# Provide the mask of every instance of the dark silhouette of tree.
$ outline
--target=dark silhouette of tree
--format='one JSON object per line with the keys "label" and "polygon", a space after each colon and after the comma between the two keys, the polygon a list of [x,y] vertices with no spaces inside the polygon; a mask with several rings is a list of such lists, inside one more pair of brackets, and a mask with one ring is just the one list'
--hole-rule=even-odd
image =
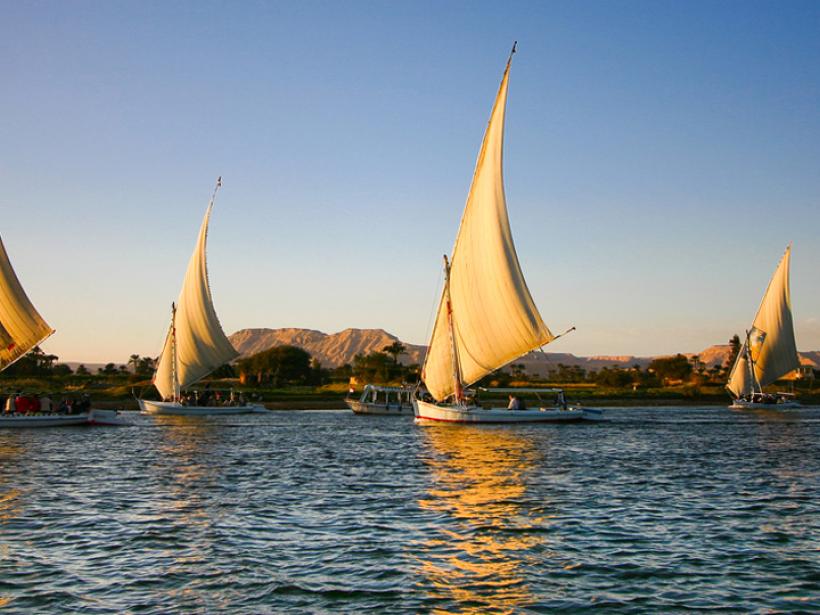
{"label": "dark silhouette of tree", "polygon": [[90,372],[84,364],[80,364],[75,371],[75,375],[83,376],[87,376],[90,375]]}
{"label": "dark silhouette of tree", "polygon": [[406,346],[397,340],[391,344],[386,346],[382,348],[382,352],[392,356],[394,364],[398,365],[398,357],[406,351]]}
{"label": "dark silhouette of tree", "polygon": [[236,368],[243,382],[255,381],[256,384],[270,383],[274,387],[285,385],[308,384],[311,378],[311,355],[301,348],[289,345],[281,345],[236,361]]}
{"label": "dark silhouette of tree", "polygon": [[604,386],[619,388],[630,386],[635,382],[635,373],[630,370],[625,370],[617,367],[611,368],[607,367],[603,367],[600,371],[595,374],[595,383]]}
{"label": "dark silhouette of tree", "polygon": [[102,375],[116,375],[118,372],[117,366],[113,363],[107,363],[104,367],[98,368],[98,373]]}
{"label": "dark silhouette of tree", "polygon": [[726,372],[732,369],[739,353],[741,349],[741,344],[740,337],[735,333],[729,341],[730,349],[730,353],[726,360],[723,367]]}
{"label": "dark silhouette of tree", "polygon": [[671,357],[663,357],[655,359],[651,362],[648,368],[650,372],[654,373],[661,382],[672,380],[684,380],[688,379],[692,372],[692,366],[688,359],[681,353]]}

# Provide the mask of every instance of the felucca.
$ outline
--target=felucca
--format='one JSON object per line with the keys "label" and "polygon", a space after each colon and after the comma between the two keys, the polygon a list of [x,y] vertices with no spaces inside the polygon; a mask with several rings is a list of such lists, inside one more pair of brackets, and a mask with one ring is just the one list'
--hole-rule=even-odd
{"label": "felucca", "polygon": [[746,338],[734,364],[726,387],[733,399],[730,408],[741,409],[772,408],[792,408],[801,406],[790,393],[764,393],[763,388],[800,367],[800,363],[796,348],[789,287],[789,274],[791,245],[789,245],[771,279],[751,327],[746,333]]}
{"label": "felucca", "polygon": [[209,284],[206,259],[206,247],[209,222],[217,192],[223,183],[219,177],[209,202],[194,251],[190,259],[179,298],[176,304],[172,304],[171,322],[153,380],[154,385],[162,397],[162,401],[138,400],[141,409],[144,413],[175,415],[215,415],[266,412],[265,407],[226,399],[217,404],[216,395],[207,388],[203,394],[195,393],[183,394],[183,391],[207,376],[219,367],[236,358],[238,354],[223,332],[213,305]]}
{"label": "felucca", "polygon": [[601,410],[568,408],[561,389],[481,389],[482,395],[515,394],[526,392],[553,395],[555,401],[548,407],[525,409],[513,400],[512,408],[482,408],[465,392],[465,388],[519,357],[556,339],[544,323],[533,301],[520,268],[511,233],[504,193],[502,165],[505,111],[510,65],[515,49],[514,45],[507,63],[480,151],[467,201],[451,257],[444,256],[445,283],[422,372],[422,378],[429,394],[437,403],[423,399],[414,401],[414,411],[417,422],[434,421],[472,423],[562,422],[601,418]]}
{"label": "felucca", "polygon": [[[0,371],[4,370],[20,359],[32,349],[44,341],[55,332],[41,316],[27,296],[12,266],[2,241],[0,238]],[[10,391],[0,418],[0,427],[46,427],[91,424],[126,424],[115,411],[90,409],[86,411],[73,413],[58,413],[42,407],[39,398],[16,394]],[[36,402],[34,408],[41,407],[38,411],[19,412],[25,399],[26,407]]]}

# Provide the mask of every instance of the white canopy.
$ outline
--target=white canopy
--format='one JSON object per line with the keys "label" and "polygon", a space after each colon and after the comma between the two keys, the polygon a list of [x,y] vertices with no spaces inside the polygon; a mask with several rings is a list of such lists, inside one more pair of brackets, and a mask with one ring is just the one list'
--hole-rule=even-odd
{"label": "white canopy", "polygon": [[[213,305],[208,279],[206,257],[206,247],[208,226],[213,204],[212,198],[204,217],[196,246],[189,263],[176,309],[176,315],[158,363],[154,383],[163,398],[173,397],[179,390],[195,383],[222,365],[236,358],[238,354],[223,332]],[[177,388],[174,381],[174,371],[176,375]]]}
{"label": "white canopy", "polygon": [[0,238],[0,372],[20,358],[35,346],[41,343],[54,332],[37,311],[25,293],[12,267],[4,246]]}
{"label": "white canopy", "polygon": [[451,343],[447,312],[446,289],[440,303],[422,375],[427,388],[435,399],[440,401],[455,393],[453,346],[457,354],[462,383],[468,385],[524,354],[551,341],[554,337],[542,320],[529,292],[519,264],[511,233],[505,200],[502,171],[504,126],[510,61],[508,61],[479,154],[472,183],[452,254],[449,276],[449,289],[454,335]]}
{"label": "white canopy", "polygon": [[747,341],[743,346],[733,367],[727,387],[736,397],[754,392],[755,384],[751,376],[747,357],[750,353],[754,369],[754,378],[761,387],[772,383],[800,366],[796,345],[791,308],[789,285],[789,271],[791,246],[789,246],[774,273],[759,308]]}

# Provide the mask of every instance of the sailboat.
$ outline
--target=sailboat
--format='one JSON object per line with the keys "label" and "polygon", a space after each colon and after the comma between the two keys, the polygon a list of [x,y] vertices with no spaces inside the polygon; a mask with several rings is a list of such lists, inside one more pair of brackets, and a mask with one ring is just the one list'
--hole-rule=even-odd
{"label": "sailboat", "polygon": [[481,395],[515,394],[524,392],[552,394],[555,401],[548,406],[528,409],[484,408],[477,404],[467,388],[485,376],[523,355],[556,339],[543,321],[532,299],[519,264],[511,233],[504,193],[502,165],[504,124],[510,66],[515,49],[514,45],[508,60],[477,161],[471,186],[451,257],[444,256],[444,286],[422,373],[427,392],[422,399],[413,400],[416,422],[438,421],[464,423],[561,422],[601,418],[601,410],[569,408],[560,389],[537,390],[481,389]]}
{"label": "sailboat", "polygon": [[[6,369],[48,338],[55,332],[38,312],[27,296],[12,266],[4,245],[0,238],[0,372]],[[7,402],[6,409],[0,416],[0,427],[44,427],[91,424],[127,424],[116,411],[91,409],[73,414],[65,414],[50,412],[18,412],[18,405],[25,399],[28,406],[36,400],[32,397],[8,392],[12,399]]]}
{"label": "sailboat", "polygon": [[792,408],[801,406],[790,393],[764,393],[763,388],[800,367],[800,363],[796,348],[789,287],[789,273],[791,249],[789,245],[771,279],[751,327],[746,333],[746,338],[733,366],[726,387],[732,398],[731,408],[740,409],[771,408]]}
{"label": "sailboat", "polygon": [[171,307],[171,322],[154,376],[153,383],[163,401],[138,400],[142,413],[177,415],[215,415],[266,412],[265,408],[255,404],[233,402],[229,399],[216,403],[216,394],[207,389],[201,397],[198,392],[183,395],[183,391],[207,376],[221,366],[236,358],[238,354],[222,330],[212,300],[208,277],[206,258],[207,231],[216,195],[223,182],[219,177],[205,213],[194,251],[189,262],[178,301]]}

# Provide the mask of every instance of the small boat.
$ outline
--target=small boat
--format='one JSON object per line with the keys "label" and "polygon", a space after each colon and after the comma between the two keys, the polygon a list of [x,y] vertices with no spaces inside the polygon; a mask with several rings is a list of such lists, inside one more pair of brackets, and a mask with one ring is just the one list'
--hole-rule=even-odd
{"label": "small boat", "polygon": [[233,405],[213,404],[206,399],[200,404],[187,404],[183,391],[201,380],[221,366],[236,358],[238,354],[223,332],[213,304],[208,278],[206,258],[206,249],[208,226],[216,195],[223,183],[219,177],[209,203],[199,233],[198,240],[188,266],[178,302],[171,307],[171,322],[152,382],[161,396],[161,401],[138,399],[141,412],[151,414],[197,416],[267,412],[263,406],[254,404]]}
{"label": "small boat", "polygon": [[[3,243],[0,238],[0,371],[4,370],[20,359],[32,349],[42,343],[55,332],[38,312],[26,294],[13,268]],[[83,412],[71,413],[41,412],[37,410],[26,412],[17,412],[13,404],[9,404],[8,411],[0,413],[0,428],[24,428],[103,424],[129,424],[115,411],[89,409]],[[29,396],[23,398],[30,400]]]}
{"label": "small boat", "polygon": [[366,384],[359,399],[346,398],[345,402],[355,414],[366,415],[402,415],[409,416],[413,415],[413,400],[415,387],[392,387]]}
{"label": "small boat", "polygon": [[751,327],[746,333],[746,337],[732,368],[726,388],[732,398],[731,409],[786,409],[801,407],[794,395],[789,393],[765,393],[762,389],[801,366],[796,348],[789,285],[789,274],[791,245],[789,245],[771,279]]}
{"label": "small boat", "polygon": [[421,377],[429,394],[413,401],[416,422],[493,423],[543,422],[566,422],[603,417],[601,410],[588,411],[563,405],[529,409],[483,408],[466,393],[467,387],[521,356],[556,339],[544,323],[530,294],[518,260],[511,232],[504,192],[502,163],[505,111],[510,67],[515,44],[507,63],[481,147],[461,223],[450,258],[444,256],[444,286]]}

